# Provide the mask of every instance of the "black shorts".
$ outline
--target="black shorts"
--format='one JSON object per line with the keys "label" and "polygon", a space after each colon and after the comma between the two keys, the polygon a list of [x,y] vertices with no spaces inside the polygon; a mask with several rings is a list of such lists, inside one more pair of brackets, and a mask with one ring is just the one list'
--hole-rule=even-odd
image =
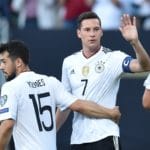
{"label": "black shorts", "polygon": [[120,141],[118,138],[118,144],[117,144],[119,148],[120,149],[115,149],[115,145],[116,143],[114,141],[113,136],[108,136],[110,137],[106,137],[106,138],[96,142],[89,143],[79,144],[75,144],[71,145],[71,150],[121,150]]}

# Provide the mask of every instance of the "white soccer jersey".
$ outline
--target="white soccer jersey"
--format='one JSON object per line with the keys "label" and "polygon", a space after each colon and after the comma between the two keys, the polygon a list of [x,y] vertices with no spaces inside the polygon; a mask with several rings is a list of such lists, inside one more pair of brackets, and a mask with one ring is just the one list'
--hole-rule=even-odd
{"label": "white soccer jersey", "polygon": [[0,120],[3,120],[11,118],[16,121],[15,127],[14,125],[13,135],[15,143],[15,149],[18,150],[56,150],[56,131],[55,114],[56,106],[59,106],[63,110],[74,102],[76,98],[72,96],[67,92],[65,90],[60,82],[55,78],[37,74],[33,72],[23,72],[13,80],[6,83],[4,85],[2,88],[2,96],[0,102]]}
{"label": "white soccer jersey", "polygon": [[[102,47],[100,51],[91,57],[87,59],[84,57],[81,51],[74,54],[65,58],[63,63],[62,76],[62,81],[68,91],[81,98],[91,100],[101,105],[109,108],[113,108],[116,104],[116,98],[119,86],[120,81],[120,77],[123,72],[122,65],[124,60],[128,55],[122,52],[118,51],[113,52],[106,48]],[[82,114],[75,112],[73,122],[73,129],[71,139],[71,144],[78,144],[92,142],[97,141],[106,137],[110,135],[119,136],[119,129],[117,124],[112,121],[108,119],[95,119],[88,117],[82,115]]]}
{"label": "white soccer jersey", "polygon": [[149,74],[144,82],[144,85],[146,89],[150,89],[150,74]]}

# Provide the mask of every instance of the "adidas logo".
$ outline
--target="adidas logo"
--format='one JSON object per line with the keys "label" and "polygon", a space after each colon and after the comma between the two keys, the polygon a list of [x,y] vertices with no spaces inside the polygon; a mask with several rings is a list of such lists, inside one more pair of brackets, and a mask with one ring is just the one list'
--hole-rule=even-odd
{"label": "adidas logo", "polygon": [[70,73],[71,74],[75,74],[75,72],[73,68]]}

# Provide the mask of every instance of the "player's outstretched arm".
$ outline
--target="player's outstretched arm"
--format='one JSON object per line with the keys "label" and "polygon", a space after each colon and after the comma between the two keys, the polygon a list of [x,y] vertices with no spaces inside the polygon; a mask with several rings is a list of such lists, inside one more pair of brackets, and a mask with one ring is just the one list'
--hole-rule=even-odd
{"label": "player's outstretched arm", "polygon": [[119,107],[117,106],[113,108],[112,109],[101,106],[93,102],[89,101],[77,100],[77,101],[73,103],[70,107],[71,108],[64,111],[60,111],[59,107],[56,112],[56,127],[57,131],[59,130],[67,119],[70,113],[70,109],[74,110],[72,111],[78,111],[76,112],[82,113],[82,114],[92,118],[105,118],[110,119],[117,123],[118,123],[121,116],[121,114],[119,110]]}
{"label": "player's outstretched arm", "polygon": [[[104,107],[94,102],[87,100],[82,100],[78,98],[77,97],[72,95],[66,90],[61,82],[55,78],[51,78],[55,84],[54,85],[55,97],[57,102],[57,106],[61,108],[62,110],[66,109],[70,109],[73,111],[75,111],[83,114],[89,117],[98,118],[107,118],[111,119],[116,122],[118,122],[119,118],[120,118],[121,114],[118,107],[116,107],[112,109]],[[59,109],[56,113],[56,117],[57,129],[57,131],[66,119],[69,113],[67,111],[67,115],[63,112],[61,115]],[[64,107],[65,105],[66,107]],[[66,105],[67,103],[67,106]]]}
{"label": "player's outstretched arm", "polygon": [[100,105],[98,105],[98,104],[91,101],[82,100],[78,100],[74,102],[70,107],[71,110],[76,111],[85,115],[89,117],[100,118],[106,118],[111,119],[116,122],[118,122],[119,118],[120,120],[121,114],[119,110],[119,106],[118,108],[117,106],[112,109],[104,107]]}
{"label": "player's outstretched arm", "polygon": [[138,33],[136,25],[136,17],[131,18],[128,14],[124,14],[121,19],[121,24],[120,29],[121,33],[125,40],[126,40],[130,43],[134,50],[136,55],[136,59],[133,59],[133,61],[131,61],[130,68],[132,72],[134,72],[149,71],[150,69],[150,58],[148,54],[141,43],[138,36]]}
{"label": "player's outstretched arm", "polygon": [[0,150],[5,150],[10,140],[14,124],[15,124],[15,121],[11,119],[7,119],[9,120],[5,120],[1,122],[0,127]]}

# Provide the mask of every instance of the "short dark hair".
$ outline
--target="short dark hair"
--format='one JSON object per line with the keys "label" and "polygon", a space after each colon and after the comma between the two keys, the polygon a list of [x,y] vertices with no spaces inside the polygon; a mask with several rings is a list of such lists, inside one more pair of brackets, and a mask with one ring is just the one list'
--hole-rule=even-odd
{"label": "short dark hair", "polygon": [[28,65],[29,61],[29,51],[27,47],[23,41],[17,40],[12,40],[7,43],[1,44],[0,47],[0,53],[2,53],[6,51],[9,53],[9,57],[13,60],[15,60],[17,58],[21,58],[24,63],[24,64]]}
{"label": "short dark hair", "polygon": [[95,13],[91,11],[87,11],[89,12],[84,12],[80,14],[77,20],[77,28],[80,29],[81,28],[81,24],[83,20],[90,19],[98,19],[101,26],[101,21],[98,15]]}

